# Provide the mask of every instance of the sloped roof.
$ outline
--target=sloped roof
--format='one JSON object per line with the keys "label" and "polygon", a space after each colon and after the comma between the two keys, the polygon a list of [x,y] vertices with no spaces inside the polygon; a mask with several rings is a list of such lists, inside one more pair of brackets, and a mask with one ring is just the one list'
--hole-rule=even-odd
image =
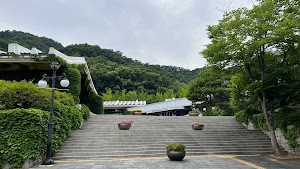
{"label": "sloped roof", "polygon": [[[174,99],[167,99],[166,101],[160,102],[155,103],[142,106],[137,107],[142,110],[142,112],[147,114],[152,113],[166,111],[171,110],[175,110],[184,109],[184,107],[193,105],[192,104],[192,101],[191,101],[186,98],[176,98],[178,99],[172,98]],[[131,111],[137,108],[127,108],[128,111]]]}

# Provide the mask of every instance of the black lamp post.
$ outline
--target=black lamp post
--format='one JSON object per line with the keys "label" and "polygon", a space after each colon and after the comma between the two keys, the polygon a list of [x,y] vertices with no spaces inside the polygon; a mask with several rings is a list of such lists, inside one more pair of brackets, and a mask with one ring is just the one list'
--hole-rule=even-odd
{"label": "black lamp post", "polygon": [[53,125],[53,121],[54,97],[54,91],[58,89],[56,88],[55,87],[55,80],[61,80],[60,83],[62,87],[68,87],[69,85],[69,81],[66,77],[66,74],[64,73],[63,72],[62,76],[56,76],[56,71],[60,68],[60,64],[57,62],[52,62],[50,65],[50,66],[53,71],[53,73],[52,77],[48,77],[47,74],[44,74],[42,79],[38,82],[38,86],[42,88],[44,88],[47,86],[47,82],[48,80],[52,80],[52,84],[51,88],[52,92],[50,107],[50,117],[48,125],[48,138],[47,145],[46,158],[43,162],[42,165],[50,165],[54,164],[54,162],[51,158],[51,149],[52,143]]}

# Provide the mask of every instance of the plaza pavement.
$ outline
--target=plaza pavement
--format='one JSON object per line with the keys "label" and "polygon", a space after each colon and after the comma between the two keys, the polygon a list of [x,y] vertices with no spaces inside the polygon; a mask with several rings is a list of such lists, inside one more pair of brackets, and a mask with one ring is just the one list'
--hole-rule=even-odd
{"label": "plaza pavement", "polygon": [[171,161],[166,157],[137,158],[108,159],[90,160],[80,160],[74,161],[70,160],[58,161],[60,160],[55,161],[56,165],[50,166],[38,166],[33,169],[96,169],[300,169],[300,159],[295,159],[277,160],[268,156],[254,155],[240,155],[236,156],[232,155],[206,155],[204,156],[186,156],[183,161]]}

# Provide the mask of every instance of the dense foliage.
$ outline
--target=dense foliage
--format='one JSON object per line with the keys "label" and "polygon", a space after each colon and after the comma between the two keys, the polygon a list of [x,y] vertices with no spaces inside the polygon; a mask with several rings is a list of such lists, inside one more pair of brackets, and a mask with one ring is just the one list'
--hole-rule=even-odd
{"label": "dense foliage", "polygon": [[[2,137],[0,139],[0,145],[4,144],[5,145],[9,143],[10,145],[4,149],[4,156],[7,156],[11,161],[2,156],[0,160],[2,166],[4,162],[7,162],[19,166],[20,166],[25,158],[35,158],[44,153],[46,143],[43,143],[47,136],[40,137],[37,132],[36,138],[30,135],[36,132],[30,132],[36,129],[35,125],[39,125],[46,122],[45,127],[47,127],[51,94],[51,90],[37,88],[37,85],[30,82],[23,81],[19,82],[13,82],[0,80],[0,109],[2,109],[0,115],[3,115],[0,120],[1,127],[5,127],[5,130],[0,127],[0,132],[6,132],[4,133],[0,133]],[[71,95],[63,92],[55,91],[54,118],[53,138],[52,151],[56,152],[63,140],[67,137],[71,130],[78,129],[81,125],[83,120],[83,116],[88,117],[87,110],[89,109],[85,107],[81,112],[75,107],[75,103]],[[37,141],[39,145],[34,144],[27,149],[21,148],[28,146],[23,141],[27,140],[28,142]],[[13,155],[17,153],[21,155],[14,158],[10,158],[9,154]],[[7,134],[18,136],[20,135],[20,137],[11,137]],[[42,127],[43,135],[47,135],[47,134]],[[42,115],[44,111],[47,111],[46,116]],[[31,108],[36,108],[41,110],[31,110]],[[17,133],[19,132],[29,130],[21,134]],[[36,118],[35,120],[31,120],[31,118]],[[36,120],[40,120],[40,122],[36,122]],[[38,148],[43,145],[43,148]],[[18,140],[21,138],[22,136],[22,140]],[[22,155],[23,152],[26,155]],[[8,110],[9,109],[15,109],[13,110]],[[36,116],[33,114],[36,113]],[[5,149],[9,148],[9,150]]]}
{"label": "dense foliage", "polygon": [[87,87],[89,86],[89,81],[86,76],[88,75],[84,74],[83,75],[81,78],[81,86],[82,86],[80,94],[80,100],[82,104],[84,104],[89,107],[90,111],[96,114],[102,114],[103,112],[103,98],[92,91],[91,88]]}
{"label": "dense foliage", "polygon": [[[167,66],[153,65],[146,63],[142,63],[124,56],[122,52],[109,49],[102,48],[96,45],[82,44],[69,45],[64,48],[62,45],[50,39],[43,37],[39,37],[31,34],[18,31],[2,31],[0,34],[0,50],[7,51],[7,45],[14,42],[30,49],[30,48],[35,47],[47,53],[48,48],[51,46],[68,55],[86,57],[95,86],[99,94],[104,93],[107,89],[111,89],[113,94],[116,93],[121,93],[122,90],[126,90],[126,92],[135,92],[142,95],[146,92],[146,96],[145,100],[149,103],[157,101],[161,101],[161,99],[155,99],[156,92],[163,94],[163,95],[171,90],[176,94],[176,97],[186,97],[186,90],[185,86],[188,82],[196,77],[200,69],[190,70],[173,66]],[[26,65],[22,65],[22,71],[12,73],[8,72],[4,75],[0,75],[0,79],[11,80],[17,80],[19,81],[24,79],[38,81],[37,77],[41,77],[42,72],[31,71],[26,69]],[[70,90],[75,99],[75,103],[79,101],[77,94],[79,89],[77,85],[73,85]],[[74,67],[67,67],[66,69],[60,68],[60,71],[65,70],[65,71],[74,73]],[[8,65],[0,64],[0,69]],[[19,79],[13,78],[16,73],[20,75],[15,77]],[[79,78],[77,75],[74,75],[75,80]]]}
{"label": "dense foliage", "polygon": [[234,114],[229,104],[230,93],[229,88],[229,83],[232,71],[228,70],[223,70],[218,67],[214,66],[206,67],[202,69],[198,77],[189,83],[189,91],[187,95],[188,99],[196,101],[201,101],[203,102],[199,107],[202,111],[204,107],[207,110],[202,115],[216,115],[214,116],[223,115],[232,115]]}
{"label": "dense foliage", "polygon": [[97,46],[93,46],[86,44],[79,44],[77,45],[70,45],[65,48],[68,55],[81,56],[85,56],[89,66],[93,79],[95,85],[98,92],[103,93],[108,89],[112,89],[112,93],[119,92],[125,89],[127,92],[132,91],[136,91],[137,93],[141,93],[156,94],[156,92],[164,93],[171,88],[174,92],[178,92],[186,83],[195,78],[199,70],[197,69],[192,71],[182,68],[171,66],[164,66],[156,65],[144,64],[136,60],[133,60],[125,56],[119,51],[114,51],[110,49],[104,49]]}
{"label": "dense foliage", "polygon": [[23,163],[25,159],[32,159],[36,158],[44,153],[45,151],[47,139],[48,123],[49,113],[45,111],[43,111],[36,109],[14,109],[12,110],[1,110],[0,113],[0,150],[0,169],[6,163],[12,164],[14,168],[20,168]]}
{"label": "dense foliage", "polygon": [[[0,80],[0,87],[1,85],[0,92],[0,110],[19,108],[36,108],[47,111],[49,110],[50,101],[51,97],[51,90],[37,88],[37,85],[31,82],[22,81],[20,82],[13,82]],[[55,103],[61,103],[67,106],[75,106],[75,102],[70,94],[64,92],[60,92],[56,91],[55,94]]]}
{"label": "dense foliage", "polygon": [[[146,92],[126,91],[124,88],[121,92],[117,91],[116,91],[113,93],[111,89],[106,89],[106,92],[102,94],[105,101],[125,100],[129,100],[133,101],[138,100],[146,101],[147,103],[151,103],[163,101],[166,99],[180,97],[180,95],[177,95],[172,89],[168,89],[165,93],[156,92],[155,94],[150,94]],[[184,96],[181,97],[185,97],[185,94]]]}
{"label": "dense foliage", "polygon": [[[211,42],[202,53],[208,61],[210,65],[217,66],[225,70],[230,69],[235,70],[231,77],[230,86],[230,102],[235,111],[238,112],[237,117],[240,121],[245,121],[254,114],[263,113],[267,127],[271,135],[272,144],[276,153],[280,154],[280,150],[277,144],[274,131],[275,110],[289,108],[296,114],[299,103],[300,83],[300,68],[300,60],[299,56],[300,52],[300,39],[299,35],[300,25],[298,21],[300,17],[300,1],[296,0],[260,0],[258,5],[254,6],[253,9],[239,9],[226,13],[223,18],[217,25],[209,26],[208,29]],[[264,120],[260,117],[256,119],[259,123]]]}
{"label": "dense foliage", "polygon": [[82,106],[80,111],[82,112],[83,119],[86,120],[90,117],[90,112],[91,112],[89,108],[89,107],[84,104],[81,104],[81,106]]}
{"label": "dense foliage", "polygon": [[10,31],[6,30],[8,31],[0,31],[0,50],[5,51],[7,51],[8,44],[11,43],[17,43],[21,45],[30,49],[33,47],[34,47],[46,53],[49,49],[49,47],[53,47],[58,50],[63,52],[64,51],[64,47],[59,43],[51,39],[44,37],[40,37],[33,35],[29,33],[25,33],[20,31]]}
{"label": "dense foliage", "polygon": [[166,145],[167,152],[168,151],[173,151],[184,152],[186,148],[186,146],[182,144],[176,143],[170,143]]}

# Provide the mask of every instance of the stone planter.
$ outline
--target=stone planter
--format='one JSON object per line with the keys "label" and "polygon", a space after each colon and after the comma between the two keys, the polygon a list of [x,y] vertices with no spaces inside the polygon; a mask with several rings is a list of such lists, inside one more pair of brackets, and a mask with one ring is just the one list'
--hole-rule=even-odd
{"label": "stone planter", "polygon": [[202,125],[192,124],[193,131],[194,130],[202,130],[204,127],[204,125]]}
{"label": "stone planter", "polygon": [[167,155],[171,161],[182,161],[185,156],[186,152],[185,151],[181,152],[177,151],[167,151]]}
{"label": "stone planter", "polygon": [[189,113],[189,116],[198,116],[198,113]]}
{"label": "stone planter", "polygon": [[131,124],[127,123],[123,124],[118,124],[118,128],[121,130],[129,130],[131,126]]}
{"label": "stone planter", "polygon": [[142,112],[132,112],[132,115],[142,115]]}

